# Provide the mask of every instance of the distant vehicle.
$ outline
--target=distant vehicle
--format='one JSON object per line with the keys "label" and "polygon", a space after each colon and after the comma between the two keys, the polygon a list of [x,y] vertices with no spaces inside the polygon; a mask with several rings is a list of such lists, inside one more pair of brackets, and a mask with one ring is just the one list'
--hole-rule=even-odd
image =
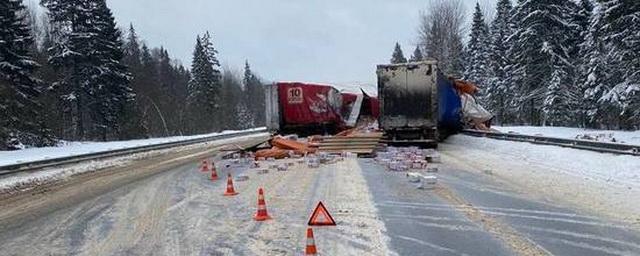
{"label": "distant vehicle", "polygon": [[461,107],[460,100],[451,82],[440,73],[436,61],[423,61],[423,62],[383,65],[377,65],[378,93],[380,104],[379,126],[385,133],[388,143],[395,144],[414,144],[422,146],[436,147],[439,141],[446,135],[457,132],[461,127],[460,111]]}

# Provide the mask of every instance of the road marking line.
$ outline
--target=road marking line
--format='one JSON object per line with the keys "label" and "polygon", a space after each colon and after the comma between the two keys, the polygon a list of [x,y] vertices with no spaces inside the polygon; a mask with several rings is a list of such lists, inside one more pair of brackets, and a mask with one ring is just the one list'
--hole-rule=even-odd
{"label": "road marking line", "polygon": [[634,255],[638,254],[636,253],[638,252],[623,251],[605,247],[595,246],[582,242],[576,242],[568,240],[563,239],[559,239],[543,238],[543,239],[553,243],[567,245],[579,248],[586,249],[603,253],[623,256]]}
{"label": "road marking line", "polygon": [[[580,215],[573,213],[568,213],[547,211],[539,210],[519,209],[513,208],[487,207],[479,206],[473,206],[473,208],[484,210],[492,210],[509,212],[532,213],[547,215],[553,215],[571,217],[581,218],[588,219],[599,220],[601,219],[593,216]],[[464,208],[469,208],[469,205],[450,205],[444,204],[422,203],[405,202],[395,201],[384,201],[384,203],[393,204],[410,205],[414,205],[421,206],[419,205],[429,206],[449,208],[449,207]]]}
{"label": "road marking line", "polygon": [[496,211],[492,211],[482,210],[479,208],[469,207],[471,206],[463,207],[455,207],[451,208],[439,207],[422,206],[414,205],[388,205],[380,204],[377,206],[386,207],[397,207],[419,209],[425,209],[437,211],[457,211],[468,212],[477,211],[486,214],[496,216],[503,216],[516,218],[520,218],[540,220],[549,221],[571,223],[576,224],[596,226],[605,227],[613,227],[619,229],[625,230],[629,230],[633,231],[634,229],[627,226],[608,223],[601,222],[587,221],[583,221],[571,219],[563,218],[545,217],[533,215],[506,213]]}
{"label": "road marking line", "polygon": [[507,224],[500,221],[480,210],[475,208],[468,202],[443,185],[439,185],[434,191],[435,194],[454,205],[466,205],[471,207],[465,208],[461,211],[470,221],[477,223],[480,227],[501,240],[510,247],[513,252],[516,252],[520,255],[551,255],[551,253],[529,238],[520,233]]}
{"label": "road marking line", "polygon": [[515,227],[529,230],[549,233],[562,235],[585,239],[598,240],[603,242],[619,244],[625,246],[632,247],[640,250],[640,244],[633,243],[626,241],[614,239],[609,238],[588,233],[579,233],[568,231],[560,230],[545,228],[540,228],[522,225],[519,225]]}
{"label": "road marking line", "polygon": [[398,238],[404,240],[409,241],[426,246],[437,250],[444,251],[452,253],[459,255],[463,255],[454,249],[441,246],[424,241],[414,238],[406,236],[398,235],[393,235],[392,238]]}

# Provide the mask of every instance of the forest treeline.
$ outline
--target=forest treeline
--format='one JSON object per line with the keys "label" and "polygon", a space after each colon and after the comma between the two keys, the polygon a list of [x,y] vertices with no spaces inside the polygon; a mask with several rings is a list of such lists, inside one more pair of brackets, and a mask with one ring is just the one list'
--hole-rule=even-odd
{"label": "forest treeline", "polygon": [[[444,74],[472,81],[481,88],[478,98],[496,116],[494,121],[499,124],[564,126],[615,129],[640,129],[640,1],[614,0],[520,0],[513,2],[509,0],[498,0],[492,20],[487,19],[480,5],[476,4],[470,26],[466,26],[467,14],[462,0],[431,0],[427,9],[422,13],[419,27],[418,44],[410,60],[437,59]],[[396,44],[391,62],[406,62],[400,46]],[[463,43],[466,35],[469,41]]]}
{"label": "forest treeline", "polygon": [[42,15],[33,7],[26,7],[21,0],[5,0],[0,2],[0,57],[0,150],[17,149],[27,146],[41,146],[54,145],[60,139],[78,141],[103,141],[216,132],[227,129],[243,129],[262,125],[264,121],[263,84],[246,61],[243,75],[231,68],[221,68],[212,35],[207,31],[195,38],[192,66],[185,67],[164,48],[149,46],[139,37],[133,25],[123,28],[117,24],[105,0],[84,1],[80,0],[42,0],[39,4],[46,10]]}

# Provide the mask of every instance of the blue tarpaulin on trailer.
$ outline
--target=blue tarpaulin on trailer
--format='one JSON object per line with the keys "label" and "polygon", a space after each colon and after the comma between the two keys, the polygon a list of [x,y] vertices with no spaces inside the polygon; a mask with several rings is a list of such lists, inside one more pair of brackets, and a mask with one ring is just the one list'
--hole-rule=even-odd
{"label": "blue tarpaulin on trailer", "polygon": [[453,82],[447,79],[443,74],[439,74],[437,80],[439,104],[439,128],[441,131],[445,131],[450,134],[462,130],[461,104],[461,100],[457,92],[454,87]]}

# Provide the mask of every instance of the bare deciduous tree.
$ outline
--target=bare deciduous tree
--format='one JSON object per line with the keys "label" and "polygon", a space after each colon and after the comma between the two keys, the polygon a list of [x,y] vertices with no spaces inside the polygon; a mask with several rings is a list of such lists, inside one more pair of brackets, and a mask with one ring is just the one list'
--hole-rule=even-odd
{"label": "bare deciduous tree", "polygon": [[421,13],[418,38],[420,46],[425,50],[424,52],[427,59],[431,58],[437,60],[442,71],[449,75],[460,76],[463,69],[463,57],[464,51],[462,45],[462,36],[464,32],[464,25],[466,12],[462,0],[431,0],[427,9]]}

